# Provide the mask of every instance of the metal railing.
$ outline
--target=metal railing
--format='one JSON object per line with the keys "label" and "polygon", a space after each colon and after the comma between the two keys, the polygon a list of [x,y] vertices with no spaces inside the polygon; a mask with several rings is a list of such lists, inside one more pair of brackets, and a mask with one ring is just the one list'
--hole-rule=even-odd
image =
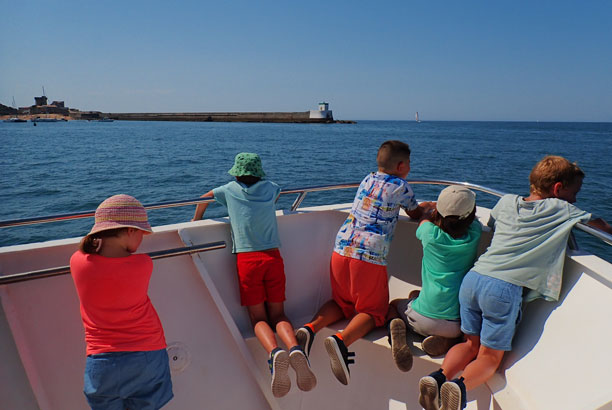
{"label": "metal railing", "polygon": [[[70,266],[64,266],[52,268],[1,276],[0,277],[0,285],[11,284],[26,281],[62,275],[70,273]],[[210,243],[164,250],[151,252],[147,254],[153,259],[159,259],[171,257],[221,249],[226,247],[225,241],[219,241]]]}
{"label": "metal railing", "polygon": [[[0,221],[0,228],[70,220],[91,217],[95,215],[95,210],[75,213],[60,214],[33,218]],[[360,183],[347,183],[345,184],[340,184],[319,186],[291,189],[281,191],[281,195],[297,194],[298,196],[293,203],[291,207],[291,211],[296,211],[300,206],[308,193],[315,192],[329,191],[341,189],[357,188]],[[505,194],[505,192],[472,183],[447,180],[407,180],[408,184],[415,185],[425,184],[430,185],[459,185],[500,197]],[[190,199],[146,204],[143,206],[147,209],[158,209],[200,204],[214,202],[214,199],[193,198],[195,199]],[[597,238],[607,244],[612,246],[612,236],[606,233],[579,222],[575,227]]]}

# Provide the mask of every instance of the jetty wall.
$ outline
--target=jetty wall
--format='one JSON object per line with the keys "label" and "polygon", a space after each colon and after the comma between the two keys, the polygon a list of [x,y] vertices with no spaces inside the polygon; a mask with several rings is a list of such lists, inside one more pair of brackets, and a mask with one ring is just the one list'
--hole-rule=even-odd
{"label": "jetty wall", "polygon": [[132,121],[187,121],[210,122],[260,122],[283,123],[327,123],[336,122],[331,118],[310,118],[310,111],[303,112],[212,112],[208,113],[204,112],[198,113],[100,113],[100,117],[107,117],[115,120]]}

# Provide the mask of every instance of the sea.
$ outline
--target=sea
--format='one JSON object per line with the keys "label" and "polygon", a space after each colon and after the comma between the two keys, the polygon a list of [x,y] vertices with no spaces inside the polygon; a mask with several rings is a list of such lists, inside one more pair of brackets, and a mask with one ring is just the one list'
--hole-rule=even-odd
{"label": "sea", "polygon": [[[359,183],[367,173],[376,170],[376,152],[381,143],[390,139],[402,140],[411,146],[411,171],[407,179],[436,179],[475,183],[509,193],[529,195],[528,176],[534,164],[547,154],[562,155],[579,164],[586,175],[576,206],[612,222],[612,175],[610,171],[612,152],[612,123],[484,122],[410,121],[359,121],[355,124],[286,124],[264,123],[166,122],[104,122],[70,121],[54,123],[0,123],[0,221],[94,210],[106,197],[121,193],[131,194],[145,204],[196,198],[215,187],[230,181],[232,177],[227,174],[238,152],[256,152],[261,156],[267,177],[280,185],[284,190],[334,184]],[[93,223],[92,218],[0,229],[0,247],[86,235]],[[149,219],[153,226],[189,221],[194,214],[194,205],[177,208],[149,210]],[[353,201],[355,188],[308,194],[302,206]],[[598,255],[612,263],[612,247],[581,231],[576,236],[580,248]],[[435,200],[442,186],[413,185],[418,200]],[[478,191],[476,204],[492,208],[498,198]],[[227,215],[223,207],[213,203],[206,212],[206,217],[218,217]],[[282,195],[276,207],[289,210],[296,195]]]}

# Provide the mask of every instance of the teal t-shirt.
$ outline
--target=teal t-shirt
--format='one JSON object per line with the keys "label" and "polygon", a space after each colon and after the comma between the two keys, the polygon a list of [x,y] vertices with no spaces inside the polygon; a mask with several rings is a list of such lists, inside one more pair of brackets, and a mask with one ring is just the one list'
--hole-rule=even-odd
{"label": "teal t-shirt", "polygon": [[427,222],[420,225],[416,232],[416,237],[421,241],[423,248],[422,271],[422,288],[420,294],[412,304],[414,310],[424,316],[432,318],[454,320],[460,318],[458,295],[461,283],[464,276],[472,267],[476,257],[478,243],[481,235],[482,227],[478,220],[474,220],[463,237],[455,239],[433,223]]}
{"label": "teal t-shirt", "polygon": [[232,252],[235,253],[267,250],[280,247],[280,243],[275,210],[275,202],[280,192],[280,186],[268,180],[262,180],[250,186],[234,181],[213,190],[215,200],[227,207],[231,225],[232,243]]}
{"label": "teal t-shirt", "polygon": [[577,222],[586,222],[591,218],[590,214],[563,200],[555,198],[550,198],[534,201],[525,201],[522,197],[515,195],[504,195],[491,211],[489,225],[494,227],[494,235],[490,246],[475,264],[474,269],[478,273],[500,279],[533,290],[523,299],[527,302],[542,296],[545,300],[557,300],[560,294],[565,252],[570,231]]}

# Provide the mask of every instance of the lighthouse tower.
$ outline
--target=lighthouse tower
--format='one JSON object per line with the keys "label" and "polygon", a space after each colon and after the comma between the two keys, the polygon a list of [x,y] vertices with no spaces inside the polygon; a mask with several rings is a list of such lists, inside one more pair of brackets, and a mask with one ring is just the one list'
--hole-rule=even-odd
{"label": "lighthouse tower", "polygon": [[310,118],[313,119],[324,119],[333,120],[332,110],[329,110],[329,104],[326,102],[320,102],[318,105],[319,109],[317,110],[310,110]]}

